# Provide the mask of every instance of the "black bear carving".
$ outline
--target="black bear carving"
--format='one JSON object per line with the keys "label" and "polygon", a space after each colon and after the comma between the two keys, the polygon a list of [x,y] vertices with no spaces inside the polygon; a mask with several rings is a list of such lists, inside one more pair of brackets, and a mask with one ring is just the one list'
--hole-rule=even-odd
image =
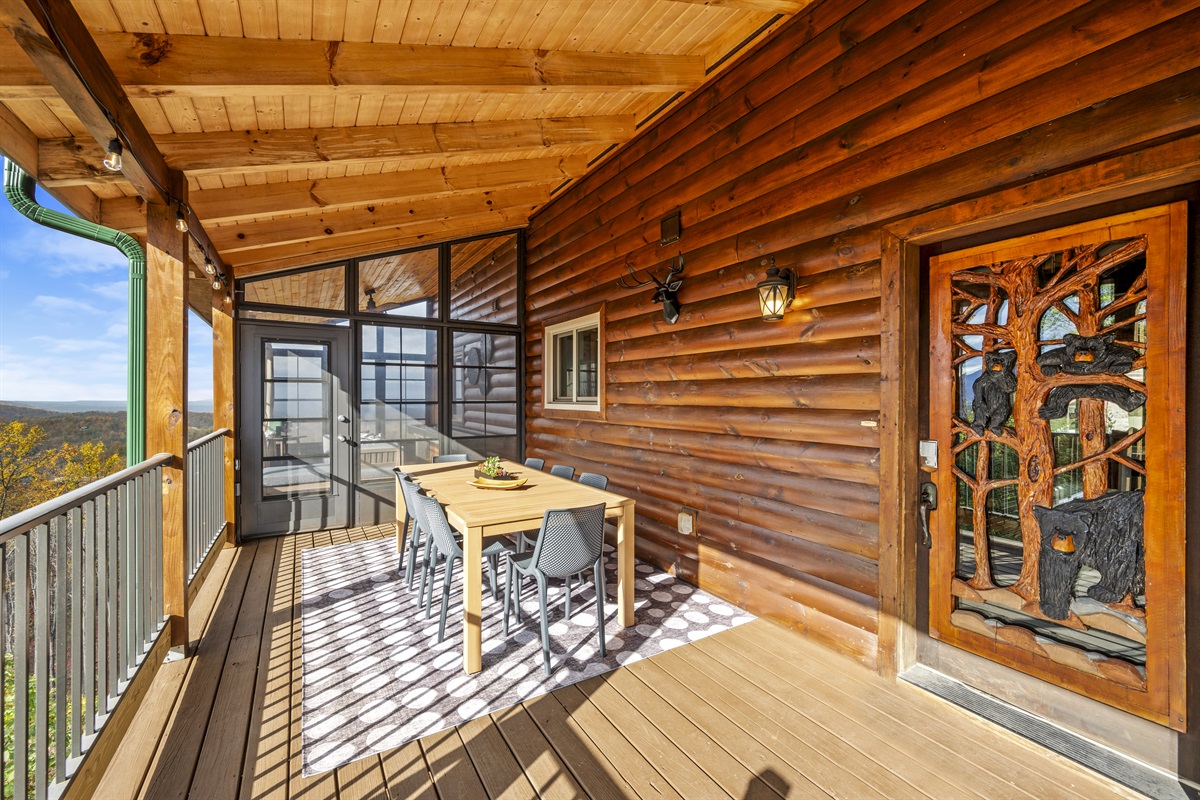
{"label": "black bear carving", "polygon": [[1043,353],[1035,359],[1045,376],[1053,376],[1062,373],[1077,375],[1096,374],[1125,374],[1131,371],[1140,353],[1134,348],[1115,343],[1113,334],[1085,337],[1074,334],[1066,334],[1063,338],[1064,346]]}
{"label": "black bear carving", "polygon": [[1087,595],[1103,603],[1116,603],[1130,593],[1139,594],[1144,590],[1145,575],[1143,529],[1144,506],[1142,490],[1127,492],[1110,492],[1092,500],[1078,499],[1050,508],[1035,506],[1033,511],[1041,532],[1039,580],[1041,610],[1048,618],[1067,619],[1078,572],[1088,565],[1100,573],[1100,580],[1088,589]]}
{"label": "black bear carving", "polygon": [[1145,403],[1147,398],[1143,392],[1119,386],[1106,384],[1089,385],[1083,384],[1071,384],[1053,388],[1049,393],[1044,403],[1039,409],[1039,417],[1047,420],[1060,418],[1066,416],[1070,401],[1086,398],[1094,398],[1114,403],[1127,412],[1132,411]]}
{"label": "black bear carving", "polygon": [[1017,388],[1017,379],[1013,371],[1016,361],[1016,354],[1013,350],[1005,352],[989,352],[984,355],[984,368],[981,374],[976,380],[972,388],[974,419],[971,427],[981,436],[986,427],[997,435],[1001,435],[1005,423],[1012,413],[1012,394]]}

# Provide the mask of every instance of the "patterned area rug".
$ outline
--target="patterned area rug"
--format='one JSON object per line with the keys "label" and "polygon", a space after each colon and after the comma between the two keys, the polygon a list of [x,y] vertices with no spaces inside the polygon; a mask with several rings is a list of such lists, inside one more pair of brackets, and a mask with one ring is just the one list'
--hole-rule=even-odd
{"label": "patterned area rug", "polygon": [[323,772],[686,643],[752,620],[751,615],[639,561],[635,589],[636,626],[626,629],[617,624],[615,552],[606,551],[606,658],[598,656],[595,597],[590,579],[572,593],[572,618],[564,618],[561,586],[550,588],[551,678],[545,676],[541,652],[537,594],[532,581],[523,590],[523,619],[502,636],[503,603],[493,600],[484,577],[483,671],[468,677],[461,668],[461,589],[457,578],[453,587],[444,643],[437,644],[437,604],[440,600],[441,569],[437,574],[434,612],[428,621],[399,574],[393,538],[307,549],[302,555],[302,726],[305,775]]}

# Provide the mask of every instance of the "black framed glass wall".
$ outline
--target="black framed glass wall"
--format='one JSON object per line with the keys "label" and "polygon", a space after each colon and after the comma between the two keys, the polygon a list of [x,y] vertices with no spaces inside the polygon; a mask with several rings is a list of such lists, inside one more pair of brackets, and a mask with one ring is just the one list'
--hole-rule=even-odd
{"label": "black framed glass wall", "polygon": [[355,484],[355,525],[391,520],[395,505],[393,468],[427,462],[444,453],[465,453],[474,459],[494,455],[519,459],[523,450],[523,269],[522,232],[508,232],[392,253],[376,254],[238,281],[238,320],[297,326],[311,330],[330,326],[349,327],[354,344],[349,371],[353,465],[348,479]]}

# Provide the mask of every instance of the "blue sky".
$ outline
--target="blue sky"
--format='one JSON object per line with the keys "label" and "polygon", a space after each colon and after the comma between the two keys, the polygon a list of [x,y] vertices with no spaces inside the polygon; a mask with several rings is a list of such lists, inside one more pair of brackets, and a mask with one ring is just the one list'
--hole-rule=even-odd
{"label": "blue sky", "polygon": [[[18,213],[0,196],[0,402],[126,400],[128,263],[119,250],[38,225]],[[212,398],[211,329],[201,318],[189,314],[189,400],[206,405]],[[69,213],[43,190],[36,193],[37,201],[56,210]]]}

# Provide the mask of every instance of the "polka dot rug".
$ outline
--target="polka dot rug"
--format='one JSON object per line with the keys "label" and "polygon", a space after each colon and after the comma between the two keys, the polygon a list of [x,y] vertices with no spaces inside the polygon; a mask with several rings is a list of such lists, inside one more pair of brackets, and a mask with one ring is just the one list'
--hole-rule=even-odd
{"label": "polka dot rug", "polygon": [[[575,581],[570,619],[564,617],[562,582],[551,582],[549,619],[552,675],[547,679],[543,668],[536,587],[529,581],[522,593],[522,621],[513,620],[508,638],[502,632],[503,604],[492,598],[485,576],[482,632],[483,670],[475,675],[464,674],[461,664],[462,630],[460,567],[452,587],[444,642],[436,643],[442,569],[437,571],[434,609],[428,620],[417,602],[417,583],[411,592],[401,577],[393,538],[313,548],[302,553],[302,724],[304,775],[313,775],[424,736],[752,620],[749,614],[641,562],[636,563],[635,598],[636,626],[623,628],[617,623],[615,552],[606,547],[605,658],[598,653],[595,593],[590,578],[581,586]],[[502,598],[504,570],[501,566],[500,587]]]}

